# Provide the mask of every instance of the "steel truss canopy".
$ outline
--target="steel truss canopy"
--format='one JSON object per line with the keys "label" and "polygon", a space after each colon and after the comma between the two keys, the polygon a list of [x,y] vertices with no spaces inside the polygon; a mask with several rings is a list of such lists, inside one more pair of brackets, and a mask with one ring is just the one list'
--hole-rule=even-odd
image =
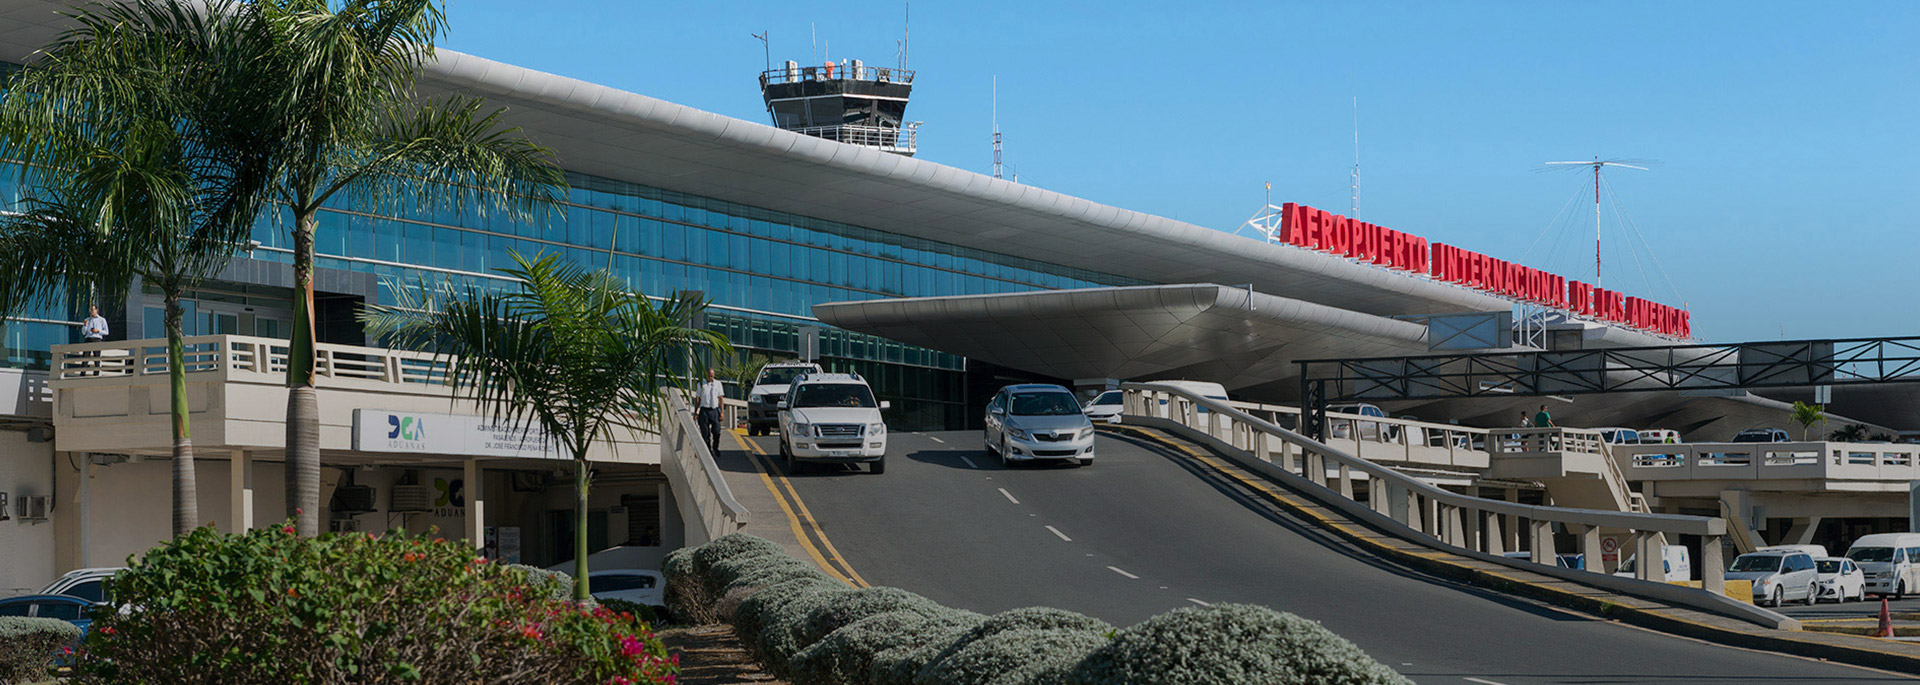
{"label": "steel truss canopy", "polygon": [[1551,396],[1654,391],[1691,391],[1710,393],[1765,388],[1883,384],[1920,381],[1920,337],[1896,337],[1608,348],[1571,351],[1537,351],[1311,360],[1299,361],[1302,398],[1314,415],[1308,418],[1310,431],[1324,425],[1324,407],[1329,403],[1356,400],[1378,401],[1467,398],[1497,396]]}

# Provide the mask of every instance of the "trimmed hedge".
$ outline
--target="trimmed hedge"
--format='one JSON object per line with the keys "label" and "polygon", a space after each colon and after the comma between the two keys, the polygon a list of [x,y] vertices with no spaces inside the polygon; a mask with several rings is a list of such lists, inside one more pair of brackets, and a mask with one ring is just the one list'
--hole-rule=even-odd
{"label": "trimmed hedge", "polygon": [[1068,682],[1091,684],[1124,682],[1185,683],[1225,683],[1256,682],[1283,685],[1403,685],[1411,682],[1364,653],[1359,647],[1310,620],[1255,605],[1223,604],[1202,608],[1183,608],[1159,615],[1117,633],[1111,643],[1092,652],[1075,668]]}
{"label": "trimmed hedge", "polygon": [[724,597],[735,634],[771,672],[798,685],[876,684],[1087,685],[1128,682],[1395,685],[1410,682],[1314,621],[1256,606],[1232,605],[1175,610],[1122,630],[1083,614],[1043,607],[1015,609],[990,616],[943,607],[920,595],[894,588],[850,588],[809,563],[787,556],[774,543],[735,533],[701,547],[673,552],[666,562],[669,600],[710,615]]}
{"label": "trimmed hedge", "polygon": [[549,570],[525,564],[507,564],[507,568],[519,570],[526,575],[529,583],[535,587],[544,588],[545,596],[549,599],[557,601],[573,601],[574,578],[571,574]]}
{"label": "trimmed hedge", "polygon": [[83,630],[67,621],[49,618],[15,617],[0,617],[0,683],[23,683],[39,681],[45,677],[52,662],[72,648],[82,638]]}

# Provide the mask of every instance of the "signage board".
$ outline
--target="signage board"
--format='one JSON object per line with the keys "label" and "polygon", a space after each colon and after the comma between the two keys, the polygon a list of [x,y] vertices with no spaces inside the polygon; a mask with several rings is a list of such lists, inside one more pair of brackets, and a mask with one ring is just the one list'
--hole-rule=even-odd
{"label": "signage board", "polygon": [[466,456],[565,459],[558,447],[537,427],[514,427],[481,416],[370,409],[354,409],[353,447],[355,451]]}

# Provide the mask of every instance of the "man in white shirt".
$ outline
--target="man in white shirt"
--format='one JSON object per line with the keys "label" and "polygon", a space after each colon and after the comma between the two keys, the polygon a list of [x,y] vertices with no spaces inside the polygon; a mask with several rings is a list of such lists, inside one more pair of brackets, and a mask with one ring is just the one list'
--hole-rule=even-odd
{"label": "man in white shirt", "polygon": [[[108,322],[99,313],[97,305],[90,305],[88,318],[84,320],[82,328],[83,341],[87,343],[102,342],[109,333]],[[100,352],[96,350],[89,350],[82,354],[88,357],[100,357]],[[99,371],[90,371],[88,375],[98,375]],[[97,367],[98,363],[94,361],[91,365]]]}
{"label": "man in white shirt", "polygon": [[720,417],[724,398],[724,386],[718,379],[714,370],[708,368],[706,381],[697,387],[698,405],[697,416],[700,429],[711,451],[717,454],[719,450]]}

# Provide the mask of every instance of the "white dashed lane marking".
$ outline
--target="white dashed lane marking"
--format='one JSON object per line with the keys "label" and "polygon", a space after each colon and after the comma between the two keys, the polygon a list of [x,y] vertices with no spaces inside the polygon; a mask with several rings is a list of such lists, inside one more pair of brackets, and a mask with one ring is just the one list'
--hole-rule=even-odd
{"label": "white dashed lane marking", "polygon": [[968,458],[964,456],[960,456],[961,460],[970,468],[978,468],[977,465]]}
{"label": "white dashed lane marking", "polygon": [[1112,566],[1107,566],[1108,569],[1117,573],[1130,579],[1139,579],[1139,576],[1133,574],[1119,568]]}
{"label": "white dashed lane marking", "polygon": [[1044,527],[1064,541],[1071,542],[1071,538],[1066,535],[1053,526],[1049,525]]}
{"label": "white dashed lane marking", "polygon": [[1203,607],[1208,607],[1213,606],[1208,602],[1193,598],[1186,598],[1186,601],[1190,602]]}
{"label": "white dashed lane marking", "polygon": [[999,492],[1008,500],[1012,503],[1018,505],[1019,501],[1010,493],[1005,488],[998,488]]}

